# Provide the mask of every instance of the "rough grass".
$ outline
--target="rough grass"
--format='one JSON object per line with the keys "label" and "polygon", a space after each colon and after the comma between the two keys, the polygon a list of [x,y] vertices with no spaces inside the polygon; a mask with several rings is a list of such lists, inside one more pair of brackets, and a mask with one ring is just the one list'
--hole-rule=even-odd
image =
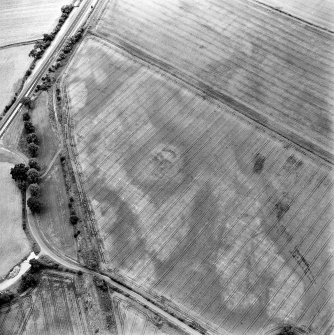
{"label": "rough grass", "polygon": [[5,275],[30,252],[30,247],[29,242],[22,228],[22,210],[21,193],[10,175],[10,168],[19,161],[13,155],[0,148],[0,178],[1,182],[0,201],[0,211],[1,215],[0,224],[0,256],[1,260],[0,265],[0,278]]}
{"label": "rough grass", "polygon": [[37,216],[37,223],[40,231],[50,245],[57,249],[60,253],[75,259],[77,258],[76,243],[73,234],[73,228],[69,221],[70,213],[68,205],[68,197],[66,192],[64,176],[58,159],[41,185],[41,199],[44,205],[44,208],[41,214]]}
{"label": "rough grass", "polygon": [[35,107],[32,112],[32,121],[35,126],[37,130],[36,132],[40,140],[40,148],[39,152],[38,159],[42,168],[47,168],[51,162],[57,152],[59,143],[58,138],[54,132],[50,122],[49,108],[48,103],[48,95],[46,92],[42,92],[38,97],[35,103]]}
{"label": "rough grass", "polygon": [[[300,322],[319,330],[324,328],[328,319],[331,303],[330,299],[323,303],[330,278],[329,246],[331,242],[329,231],[332,220],[331,202],[332,182],[327,168],[296,151],[289,143],[280,142],[237,116],[233,110],[204,99],[159,72],[136,63],[113,47],[107,48],[93,39],[88,39],[80,48],[67,71],[66,84],[68,89],[78,156],[83,172],[84,186],[95,212],[99,233],[103,243],[106,269],[116,270],[129,282],[138,288],[166,297],[196,319],[215,329],[251,333],[283,321]],[[255,163],[260,156],[262,161],[260,170]]]}

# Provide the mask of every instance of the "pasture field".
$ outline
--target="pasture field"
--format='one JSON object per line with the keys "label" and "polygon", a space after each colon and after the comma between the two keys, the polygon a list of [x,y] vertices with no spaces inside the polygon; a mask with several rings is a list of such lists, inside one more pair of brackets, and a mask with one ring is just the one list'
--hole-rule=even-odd
{"label": "pasture field", "polygon": [[181,310],[205,327],[219,333],[254,334],[283,322],[291,322],[309,327],[320,334],[324,334],[332,322],[332,267],[330,245],[333,241],[331,227],[333,216],[331,204],[333,187],[329,167],[304,155],[288,142],[283,142],[223,104],[198,94],[194,90],[154,66],[145,66],[120,49],[92,36],[84,41],[64,73],[64,84],[68,93],[78,160],[83,174],[84,187],[94,211],[105,259],[104,268],[112,273],[118,272],[123,280],[146,293],[161,296],[165,303]]}
{"label": "pasture field", "polygon": [[[98,308],[91,298],[92,288],[85,290],[78,280],[69,275],[63,275],[56,273],[43,273],[40,284],[32,291],[8,307],[3,307],[0,312],[0,333],[7,335],[34,335],[38,334],[49,335],[89,335],[94,333],[95,329],[90,322],[98,323],[99,317],[95,315],[95,321],[90,320],[91,314],[95,308]],[[99,334],[107,334],[102,332]]]}
{"label": "pasture field", "polygon": [[35,102],[35,106],[31,114],[33,124],[36,125],[37,133],[40,140],[40,148],[39,152],[38,159],[41,165],[44,169],[48,167],[60,147],[60,142],[51,124],[51,117],[48,102],[49,98],[47,92],[42,92],[38,97]]}
{"label": "pasture field", "polygon": [[23,45],[25,46],[13,47],[4,49],[0,49],[0,73],[1,77],[0,86],[0,110],[4,110],[3,109],[12,97],[20,84],[25,72],[29,66],[31,59],[27,56],[32,48],[30,45]]}
{"label": "pasture field", "polygon": [[73,236],[73,227],[69,222],[70,214],[70,210],[68,206],[68,196],[66,192],[65,183],[61,165],[58,158],[41,185],[42,199],[44,206],[42,213],[37,216],[30,216],[29,220],[36,220],[37,227],[49,245],[61,254],[63,254],[73,259],[77,259],[77,253],[76,242]]}
{"label": "pasture field", "polygon": [[172,327],[162,318],[139,305],[132,300],[126,298],[118,294],[113,294],[112,298],[115,312],[115,316],[117,327],[118,335],[162,335],[166,334],[171,335],[185,335],[186,333],[173,326]]}
{"label": "pasture field", "polygon": [[304,20],[310,23],[332,31],[334,30],[334,2],[330,0],[311,1],[299,0],[254,0],[260,3],[271,6],[278,9]]}
{"label": "pasture field", "polygon": [[17,157],[16,157],[9,151],[0,147],[0,178],[1,182],[0,201],[0,212],[1,216],[0,223],[0,227],[1,231],[0,236],[0,279],[4,276],[17,264],[26,256],[30,253],[31,248],[28,240],[22,228],[22,209],[21,194],[11,177],[10,170],[14,165],[19,162]]}
{"label": "pasture field", "polygon": [[238,111],[243,113],[305,147],[321,152],[325,158],[332,160],[333,134],[331,125],[334,101],[333,76],[334,39],[333,35],[307,26],[283,14],[252,2],[240,0],[210,0],[202,1],[184,0],[158,1],[118,0],[110,1],[103,11],[96,26],[95,33],[133,54],[158,65],[165,70],[200,88],[204,93],[218,95],[223,102],[236,105]]}
{"label": "pasture field", "polygon": [[[0,46],[31,40],[42,38],[42,33],[49,33],[56,24],[60,14],[60,10],[63,5],[71,3],[71,0],[52,0],[48,1],[40,0],[2,0],[1,3],[0,28]],[[27,46],[30,52],[32,48],[31,46]]]}

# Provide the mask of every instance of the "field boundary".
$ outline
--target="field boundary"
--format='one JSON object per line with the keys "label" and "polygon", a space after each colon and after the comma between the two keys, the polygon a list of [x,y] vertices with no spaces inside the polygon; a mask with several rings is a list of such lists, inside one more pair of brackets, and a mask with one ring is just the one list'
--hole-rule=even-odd
{"label": "field boundary", "polygon": [[325,165],[331,169],[334,164],[334,154],[307,140],[290,130],[285,129],[279,124],[248,106],[242,102],[228,95],[213,88],[204,82],[185,73],[173,66],[155,57],[150,55],[136,46],[134,46],[115,35],[111,36],[112,40],[108,40],[103,36],[95,32],[90,31],[89,33],[105,45],[116,47],[122,51],[123,55],[150,68],[153,67],[156,72],[169,77],[168,79],[173,81],[182,86],[186,85],[187,88],[206,99],[210,99],[210,102],[217,104],[221,109],[222,105],[230,107],[229,112],[237,116],[241,117],[244,122],[251,122],[256,128],[266,132],[270,131],[271,136],[287,145],[286,141],[298,151],[315,161],[319,164],[319,157]]}
{"label": "field boundary", "polygon": [[281,9],[265,3],[260,0],[247,0],[250,2],[254,4],[256,4],[272,11],[275,11],[292,19],[302,24],[306,24],[308,26],[313,28],[330,34],[334,34],[334,31],[311,22],[307,20],[292,14],[286,11]]}

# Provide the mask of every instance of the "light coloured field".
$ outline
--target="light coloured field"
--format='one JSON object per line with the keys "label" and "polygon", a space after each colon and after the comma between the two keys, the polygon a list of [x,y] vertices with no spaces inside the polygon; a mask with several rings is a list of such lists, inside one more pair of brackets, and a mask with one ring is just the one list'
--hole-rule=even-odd
{"label": "light coloured field", "polygon": [[8,104],[20,84],[21,80],[23,77],[31,62],[31,58],[27,57],[32,47],[31,45],[24,45],[26,46],[12,47],[13,48],[0,49],[0,74],[1,78],[0,85],[0,112]]}
{"label": "light coloured field", "polygon": [[271,6],[286,12],[292,15],[307,21],[311,23],[330,30],[334,31],[334,2],[331,0],[322,0],[318,1],[310,0],[255,0],[261,3]]}
{"label": "light coloured field", "polygon": [[267,9],[253,2],[238,0],[207,0],[203,1],[183,0],[162,1],[156,0],[123,0],[109,2],[102,14],[96,29],[97,33],[135,55],[142,57],[187,80],[208,93],[216,92],[226,94],[222,99],[226,101],[238,101],[252,108],[252,113],[239,105],[238,110],[275,129],[282,134],[305,146],[325,151],[323,155],[332,157],[333,135],[331,124],[334,103],[333,46],[334,39],[333,35],[309,28],[285,15]]}
{"label": "light coloured field", "polygon": [[63,5],[71,3],[71,0],[50,0],[46,1],[42,0],[2,0],[1,3],[0,28],[0,46],[30,40],[41,38],[43,33],[49,33],[56,24],[61,13],[60,10]]}
{"label": "light coloured field", "polygon": [[176,327],[171,327],[164,319],[144,308],[130,299],[127,299],[118,294],[114,294],[112,299],[113,299],[114,310],[117,326],[118,335],[166,335],[164,334],[173,335],[184,335],[187,334],[183,332]]}
{"label": "light coloured field", "polygon": [[96,305],[94,301],[89,304],[89,309],[84,307],[88,306],[85,301],[89,292],[86,292],[79,288],[77,282],[69,276],[64,276],[54,273],[48,275],[44,274],[38,287],[29,294],[21,298],[15,303],[8,308],[3,308],[0,312],[0,333],[6,335],[34,335],[38,334],[49,335],[86,335],[93,334],[95,329],[89,329],[89,323],[87,316],[92,305]]}
{"label": "light coloured field", "polygon": [[30,252],[30,247],[29,242],[22,228],[22,213],[21,194],[11,177],[10,170],[18,161],[16,157],[5,149],[0,147],[0,178],[1,182],[0,199],[0,214],[1,212],[0,227],[1,231],[0,238],[0,256],[1,260],[0,265],[0,278],[5,275]]}
{"label": "light coloured field", "polygon": [[333,241],[330,226],[333,221],[331,206],[332,182],[329,169],[299,153],[290,144],[280,142],[247,122],[231,109],[202,98],[156,69],[149,69],[132,60],[118,49],[91,37],[83,43],[67,70],[66,79],[79,162],[83,172],[85,188],[95,213],[99,233],[102,240],[106,269],[119,271],[125,280],[140,289],[161,295],[206,327],[221,332],[250,334],[273,327],[276,323],[289,322],[308,326],[323,335],[331,322],[331,257],[329,246]]}

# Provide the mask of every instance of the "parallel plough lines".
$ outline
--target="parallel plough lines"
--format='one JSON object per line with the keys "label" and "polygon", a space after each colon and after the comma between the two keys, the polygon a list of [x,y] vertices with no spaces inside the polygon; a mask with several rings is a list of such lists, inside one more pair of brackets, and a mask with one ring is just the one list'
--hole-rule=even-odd
{"label": "parallel plough lines", "polygon": [[[250,12],[247,6],[247,11],[239,4],[225,4],[221,10],[235,12],[238,8],[238,16],[241,12],[245,17],[239,19],[244,22],[251,22],[255,29],[255,33],[250,29],[241,27],[238,33],[233,33],[233,40],[243,40],[246,34],[250,34],[257,45],[263,52],[271,54],[275,51],[275,55],[280,61],[280,68],[284,63],[289,66],[288,73],[296,72],[297,76],[306,83],[312,82],[312,87],[307,87],[311,94],[304,94],[298,97],[296,105],[295,90],[301,93],[300,89],[304,84],[295,84],[295,78],[289,78],[285,75],[277,76],[277,71],[272,72],[273,64],[259,66],[259,61],[247,55],[247,69],[243,64],[245,60],[238,51],[229,62],[229,66],[234,66],[244,70],[251,75],[255,75],[261,84],[265,82],[266,93],[270,98],[270,102],[263,101],[262,97],[252,94],[253,87],[244,81],[238,91],[243,93],[240,99],[245,101],[257,108],[261,106],[268,109],[268,103],[273,114],[266,117],[273,117],[276,121],[288,124],[287,120],[295,118],[294,122],[298,123],[300,103],[304,103],[303,109],[311,108],[311,111],[305,111],[314,118],[317,114],[321,120],[323,116],[328,119],[331,112],[332,99],[323,98],[331,93],[333,68],[331,64],[330,47],[322,49],[317,55],[317,48],[308,50],[309,41],[315,36],[313,32],[309,32],[297,26],[301,33],[297,36],[296,32],[294,37],[289,29],[284,27],[284,20],[277,19],[273,14],[255,6]],[[136,5],[130,2],[119,4],[121,12],[117,13],[114,20],[109,21],[122,20],[122,12],[127,21],[131,17],[135,21],[129,26],[121,23],[114,26],[112,22],[109,29],[106,20],[101,19],[105,26],[99,25],[97,29],[112,39],[122,35],[122,40],[129,40],[129,36],[133,36],[133,30],[138,24],[138,29],[148,30],[142,27],[150,27],[149,33],[154,32],[146,41],[146,32],[140,35],[140,41],[133,40],[129,43],[135,43],[145,48],[145,44],[153,41],[153,36],[172,36],[175,45],[171,46],[165,43],[160,43],[158,49],[153,48],[153,53],[158,52],[157,56],[162,58],[167,51],[159,53],[159,48],[162,50],[167,47],[174,49],[182,45],[182,51],[174,53],[173,60],[174,64],[179,58],[184,60],[182,65],[173,64],[178,68],[191,74],[201,77],[200,68],[194,63],[200,63],[202,67],[212,55],[217,44],[221,45],[221,49],[216,51],[216,56],[210,59],[221,60],[221,54],[232,47],[221,40],[214,40],[218,34],[207,35],[207,40],[205,30],[199,31],[185,23],[179,23],[178,29],[170,30],[173,25],[166,24],[173,18],[173,13],[178,14],[177,10],[169,3],[167,12],[159,8],[161,19],[165,24],[158,24],[152,20],[153,15],[150,11],[150,6],[145,7],[145,11],[136,7]],[[196,59],[196,55],[203,51],[197,48],[190,52],[184,52],[185,47],[196,44],[199,35],[203,40],[203,44],[209,47],[210,52]],[[311,130],[323,146],[327,146],[332,139],[331,133],[315,130]],[[220,79],[215,77],[214,69],[207,71],[205,76],[212,86],[218,86],[224,91],[227,85],[223,83],[219,84]],[[288,46],[282,50],[280,43],[273,43],[272,36],[276,36]],[[296,56],[292,66],[284,60]],[[327,38],[329,46],[331,36],[326,34],[323,38],[325,45]],[[296,132],[300,132],[300,124],[291,126]],[[293,108],[294,116],[285,110]],[[219,14],[219,9],[213,13],[209,12],[214,16]],[[262,38],[266,39],[261,44],[257,41]],[[189,37],[190,29],[194,30],[193,35]],[[192,60],[187,59],[188,54],[192,54]],[[304,128],[309,129],[308,125],[304,123]],[[307,74],[307,80],[301,79]],[[263,27],[267,23],[265,33]],[[307,35],[304,40],[300,36]],[[203,21],[203,18],[194,18],[199,20]],[[220,77],[224,80],[223,72]],[[181,35],[186,31],[186,36]],[[289,85],[289,90],[284,86]],[[276,91],[279,86],[280,92]],[[202,11],[204,16],[206,11]],[[303,64],[302,68],[298,64]],[[275,87],[275,91],[270,90]],[[126,29],[123,33],[122,28]],[[193,67],[187,71],[189,67]]]}
{"label": "parallel plough lines", "polygon": [[[229,312],[224,305],[237,297],[238,289],[233,287],[223,302],[222,295],[235,278],[246,281],[251,270],[244,275],[242,271],[252,260],[253,271],[257,271],[255,281],[242,293],[246,296],[258,287],[256,294],[263,298],[269,289],[261,281],[263,275],[269,272],[273,278],[283,271],[284,280],[278,283],[266,304],[279,300],[273,311],[273,319],[285,303],[279,299],[283,291],[286,299],[293,295],[296,288],[302,283],[305,290],[283,310],[287,318],[306,299],[311,299],[299,320],[314,315],[312,304],[330,279],[327,272],[331,255],[327,255],[333,234],[329,234],[329,227],[333,219],[330,197],[333,185],[328,176],[329,170],[304,158],[292,149],[286,150],[281,143],[243,123],[236,117],[228,115],[229,109],[220,108],[174,84],[166,82],[165,78],[143,67],[135,66],[128,58],[118,58],[115,52],[115,66],[110,67],[109,78],[92,88],[85,106],[74,113],[74,132],[77,137],[78,160],[83,167],[85,189],[91,199],[95,199],[94,208],[100,234],[103,238],[108,268],[118,267],[127,280],[166,297],[173,296],[185,312],[198,317],[212,328],[235,330],[243,319],[255,315],[252,323],[245,326],[249,331],[265,313],[256,307],[253,311],[243,310],[239,300]],[[153,181],[143,190],[133,178],[138,175],[137,168],[147,171],[150,163],[145,158],[158,143],[170,143],[178,147],[187,164],[182,176],[192,176],[193,182],[182,180],[183,186],[179,189],[179,183],[171,184],[167,201],[156,207],[150,203],[152,193],[158,199],[165,199],[165,194],[158,181]],[[207,183],[219,191],[215,198],[223,201],[225,208],[215,220],[207,220],[207,207],[198,214],[195,222],[191,215],[197,195]],[[224,256],[225,240],[231,245],[238,245],[239,236],[245,235],[245,229],[239,220],[245,216],[262,219],[262,230],[249,229],[244,243],[230,253],[224,269],[218,268],[209,276],[205,266]],[[111,224],[117,216],[109,199],[115,192],[139,220],[125,229],[119,229]],[[292,252],[297,244],[312,273],[309,277],[293,258]],[[285,195],[290,208],[281,221],[277,220],[275,206]],[[257,152],[266,158],[264,170],[259,174],[251,173]],[[193,258],[192,271],[177,272],[187,256]],[[78,94],[75,72],[67,77],[73,95]],[[124,79],[113,85],[113,93],[100,96],[118,74]],[[248,247],[259,256],[253,260],[250,255],[235,263],[240,256],[247,254]],[[302,159],[302,164],[287,165],[288,159]],[[248,185],[240,194],[237,185],[244,182]],[[287,289],[285,283],[291,280],[294,286]],[[154,279],[149,275],[154,262]],[[85,83],[87,91],[91,83],[88,79]],[[207,241],[214,241],[213,246],[206,246]],[[223,231],[224,223],[228,223],[228,229]],[[95,70],[100,67],[92,60]],[[76,70],[85,73],[85,67]],[[182,223],[177,222],[182,214]],[[155,264],[154,258],[162,261]],[[212,297],[212,287],[216,293]],[[212,305],[217,307],[212,313]],[[227,182],[236,178],[236,182]],[[226,271],[227,277],[221,277]]]}

